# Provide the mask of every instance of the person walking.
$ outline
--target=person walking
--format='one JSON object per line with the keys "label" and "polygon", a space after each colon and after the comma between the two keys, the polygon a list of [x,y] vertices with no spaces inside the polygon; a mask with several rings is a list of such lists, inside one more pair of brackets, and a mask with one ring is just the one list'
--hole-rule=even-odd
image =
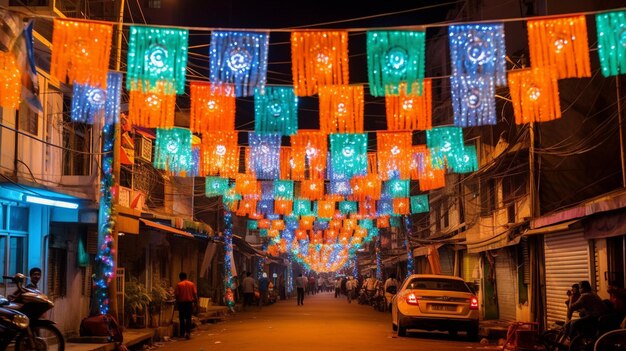
{"label": "person walking", "polygon": [[386,307],[387,307],[390,312],[391,310],[391,300],[396,293],[400,284],[398,280],[396,279],[396,275],[395,273],[391,273],[388,278],[385,282],[383,288],[384,288],[384,292]]}
{"label": "person walking", "polygon": [[270,281],[269,281],[267,273],[263,272],[262,276],[259,280],[259,282],[258,287],[260,296],[259,301],[259,306],[263,306],[268,304],[268,297]]}
{"label": "person walking", "polygon": [[304,296],[306,287],[308,282],[308,279],[300,273],[298,277],[294,280],[296,280],[297,296],[297,305],[303,305]]}
{"label": "person walking", "polygon": [[190,340],[190,335],[192,323],[192,318],[193,304],[197,302],[197,289],[195,284],[187,279],[187,274],[184,272],[180,272],[179,276],[180,282],[176,285],[175,292],[175,298],[178,306],[179,314],[179,336]]}
{"label": "person walking", "polygon": [[347,281],[346,284],[346,292],[348,303],[351,303],[351,301],[354,296],[355,290],[357,285],[357,281],[351,276],[349,276]]}
{"label": "person walking", "polygon": [[245,310],[247,306],[251,306],[254,301],[254,291],[256,283],[254,279],[251,275],[251,272],[246,272],[246,276],[242,282],[242,289],[244,298],[243,305],[243,309]]}

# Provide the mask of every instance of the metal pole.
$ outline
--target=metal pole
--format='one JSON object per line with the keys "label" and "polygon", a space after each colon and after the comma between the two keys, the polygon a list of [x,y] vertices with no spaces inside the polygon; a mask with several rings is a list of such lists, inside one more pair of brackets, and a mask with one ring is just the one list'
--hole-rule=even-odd
{"label": "metal pole", "polygon": [[529,157],[529,172],[530,200],[530,206],[531,218],[535,218],[538,216],[539,212],[537,192],[536,185],[535,153],[535,131],[534,122],[530,122],[529,125],[530,136]]}
{"label": "metal pole", "polygon": [[116,48],[116,70],[119,71],[121,66],[122,39],[123,20],[124,16],[124,12],[125,0],[120,0],[119,12],[118,19],[117,29]]}
{"label": "metal pole", "polygon": [[622,167],[622,183],[623,187],[626,187],[626,167],[624,149],[624,140],[622,122],[621,104],[620,85],[620,81],[619,76],[615,76],[616,87],[617,109],[618,124],[620,143],[621,169]]}

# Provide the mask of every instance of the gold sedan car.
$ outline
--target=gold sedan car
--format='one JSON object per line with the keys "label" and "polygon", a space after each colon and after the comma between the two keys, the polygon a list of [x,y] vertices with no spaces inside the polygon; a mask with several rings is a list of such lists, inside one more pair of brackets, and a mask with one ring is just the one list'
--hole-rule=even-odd
{"label": "gold sedan car", "polygon": [[466,331],[469,338],[473,340],[477,338],[479,330],[479,320],[478,299],[464,281],[458,277],[441,275],[413,274],[406,279],[397,293],[392,300],[392,328],[401,336],[406,336],[407,329],[414,329],[447,331],[452,335],[456,335],[458,331]]}

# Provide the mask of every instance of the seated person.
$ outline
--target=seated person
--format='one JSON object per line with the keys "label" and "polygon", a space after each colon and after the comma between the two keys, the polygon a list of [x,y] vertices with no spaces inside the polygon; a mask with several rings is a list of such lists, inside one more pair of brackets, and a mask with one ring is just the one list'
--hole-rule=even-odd
{"label": "seated person", "polygon": [[594,330],[593,327],[596,323],[598,318],[608,312],[606,305],[600,297],[593,291],[589,281],[582,281],[580,284],[581,295],[576,302],[570,304],[567,313],[567,319],[570,320],[574,311],[578,311],[581,318],[572,322],[568,334],[571,340],[576,335],[578,335],[590,330]]}

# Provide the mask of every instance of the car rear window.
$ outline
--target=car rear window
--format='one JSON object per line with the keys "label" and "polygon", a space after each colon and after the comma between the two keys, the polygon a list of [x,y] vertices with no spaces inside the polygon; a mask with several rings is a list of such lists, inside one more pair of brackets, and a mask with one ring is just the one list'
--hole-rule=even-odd
{"label": "car rear window", "polygon": [[455,280],[442,278],[415,278],[410,281],[407,285],[406,289],[434,290],[450,291],[467,292],[471,292],[468,286],[462,281]]}

